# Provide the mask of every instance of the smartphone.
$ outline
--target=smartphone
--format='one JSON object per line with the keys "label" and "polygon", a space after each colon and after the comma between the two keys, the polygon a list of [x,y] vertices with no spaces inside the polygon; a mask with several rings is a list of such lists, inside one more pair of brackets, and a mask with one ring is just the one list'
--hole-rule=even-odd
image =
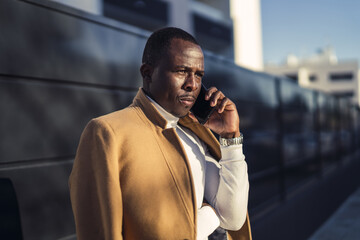
{"label": "smartphone", "polygon": [[196,101],[195,102],[191,109],[191,111],[195,116],[201,125],[205,124],[208,119],[215,109],[215,107],[211,107],[210,105],[210,101],[205,100],[205,95],[207,91],[207,89],[202,83],[201,88],[201,89]]}

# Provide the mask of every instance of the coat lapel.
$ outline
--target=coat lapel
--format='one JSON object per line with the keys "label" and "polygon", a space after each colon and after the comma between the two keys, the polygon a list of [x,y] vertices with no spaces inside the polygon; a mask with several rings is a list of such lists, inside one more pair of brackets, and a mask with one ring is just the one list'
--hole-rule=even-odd
{"label": "coat lapel", "polygon": [[198,136],[202,141],[206,143],[212,156],[218,161],[221,159],[221,153],[219,143],[215,137],[210,130],[192,119],[187,115],[179,120],[179,124],[180,124],[185,127],[188,128]]}
{"label": "coat lapel", "polygon": [[176,187],[190,222],[193,224],[193,228],[195,229],[196,217],[196,202],[194,186],[189,163],[186,154],[174,128],[170,128],[166,129],[167,122],[152,104],[141,89],[140,89],[133,102],[133,106],[140,107],[140,108],[146,119],[150,121],[149,123],[154,130],[154,137],[162,154]]}

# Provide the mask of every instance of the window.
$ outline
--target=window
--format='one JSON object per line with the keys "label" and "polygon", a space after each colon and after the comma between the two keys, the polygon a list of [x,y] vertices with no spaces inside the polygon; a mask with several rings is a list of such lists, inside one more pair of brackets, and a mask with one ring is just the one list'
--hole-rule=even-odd
{"label": "window", "polygon": [[352,81],[353,79],[353,73],[351,72],[340,72],[338,73],[330,73],[329,75],[329,79],[332,81]]}
{"label": "window", "polygon": [[218,21],[215,21],[210,18],[201,15],[194,12],[193,17],[193,25],[195,32],[195,36],[201,46],[216,53],[220,53],[224,49],[232,45],[232,26],[226,24]]}
{"label": "window", "polygon": [[352,91],[346,91],[344,92],[334,92],[333,95],[339,97],[344,97],[349,98],[354,96],[354,92]]}
{"label": "window", "polygon": [[298,82],[298,75],[296,74],[288,74],[284,75],[288,78],[289,78],[295,81],[296,82]]}
{"label": "window", "polygon": [[168,24],[169,20],[169,4],[166,2],[158,0],[125,0],[121,1],[117,0],[103,0],[104,4],[103,12],[104,16],[118,20],[122,22],[142,28],[148,30],[153,31],[162,27]]}
{"label": "window", "polygon": [[310,82],[314,82],[317,81],[317,76],[313,74],[309,76],[309,80]]}

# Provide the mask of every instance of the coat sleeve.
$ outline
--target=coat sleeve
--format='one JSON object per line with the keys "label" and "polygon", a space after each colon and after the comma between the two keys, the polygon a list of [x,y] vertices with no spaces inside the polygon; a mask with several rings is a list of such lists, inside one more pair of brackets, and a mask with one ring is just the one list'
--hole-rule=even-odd
{"label": "coat sleeve", "polygon": [[110,126],[105,122],[98,119],[93,119],[86,127],[81,137],[71,174],[69,179],[70,195],[75,220],[77,236],[77,240],[105,239],[103,240],[122,240],[122,223],[123,213],[119,171],[119,151],[115,139],[114,133]]}

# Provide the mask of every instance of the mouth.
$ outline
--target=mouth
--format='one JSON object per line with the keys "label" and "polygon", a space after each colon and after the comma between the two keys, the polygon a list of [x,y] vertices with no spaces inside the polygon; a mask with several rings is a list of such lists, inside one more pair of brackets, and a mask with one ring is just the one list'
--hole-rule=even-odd
{"label": "mouth", "polygon": [[180,96],[179,98],[179,102],[185,106],[186,107],[192,107],[192,106],[194,103],[196,99],[192,96]]}

